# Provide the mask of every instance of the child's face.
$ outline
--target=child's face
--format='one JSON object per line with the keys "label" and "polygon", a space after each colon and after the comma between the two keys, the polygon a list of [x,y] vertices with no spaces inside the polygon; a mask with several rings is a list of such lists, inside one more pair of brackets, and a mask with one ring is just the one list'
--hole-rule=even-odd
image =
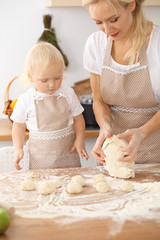
{"label": "child's face", "polygon": [[30,74],[30,79],[34,84],[35,89],[39,92],[46,93],[44,94],[52,95],[55,91],[59,89],[61,85],[63,77],[63,66],[61,62],[53,62],[43,70],[42,71],[41,66],[36,66],[34,69],[34,71],[31,76]]}

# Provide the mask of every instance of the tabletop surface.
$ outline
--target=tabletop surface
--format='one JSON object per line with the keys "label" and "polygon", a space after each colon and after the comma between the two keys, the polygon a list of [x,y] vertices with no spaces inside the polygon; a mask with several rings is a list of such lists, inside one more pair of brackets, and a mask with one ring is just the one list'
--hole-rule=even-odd
{"label": "tabletop surface", "polygon": [[[160,164],[144,165],[137,164],[135,168],[136,175],[135,179],[126,180],[113,178],[109,176],[103,167],[76,168],[70,169],[57,169],[35,170],[11,172],[0,172],[0,198],[15,207],[15,216],[11,219],[11,223],[4,236],[0,238],[4,240],[29,240],[27,239],[39,240],[43,239],[48,240],[52,239],[61,240],[79,240],[83,239],[92,240],[126,240],[130,239],[141,240],[160,240]],[[20,187],[21,182],[27,177],[31,177],[36,184],[37,188],[42,181],[47,179],[51,180],[56,176],[62,181],[62,187],[57,189],[52,195],[40,195],[37,190],[33,191],[22,191]],[[65,188],[73,175],[82,175],[86,181],[86,185],[80,194],[68,194]],[[109,192],[105,193],[98,193],[95,188],[93,178],[97,174],[101,173],[105,175],[110,188]],[[134,191],[128,193],[120,191],[120,187],[126,181],[130,181],[134,187]]]}
{"label": "tabletop surface", "polygon": [[[12,131],[12,122],[8,119],[0,119],[0,141],[11,141],[12,139],[12,135],[11,137]],[[91,126],[90,127],[86,127],[85,136],[85,138],[97,138],[99,133],[99,129],[97,127]],[[27,140],[29,136],[29,132],[27,131],[26,130],[25,136],[25,140]]]}

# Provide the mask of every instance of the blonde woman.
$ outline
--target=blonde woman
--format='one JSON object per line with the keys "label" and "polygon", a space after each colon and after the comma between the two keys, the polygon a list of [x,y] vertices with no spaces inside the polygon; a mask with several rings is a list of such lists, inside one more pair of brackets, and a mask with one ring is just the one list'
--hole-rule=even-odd
{"label": "blonde woman", "polygon": [[31,48],[28,53],[26,59],[26,63],[25,74],[29,82],[33,82],[33,86],[19,97],[11,117],[13,121],[12,136],[15,149],[15,157],[14,161],[15,167],[19,170],[21,169],[20,162],[23,156],[23,149],[25,129],[27,127],[30,133],[29,136],[28,146],[30,161],[30,169],[60,168],[73,167],[81,167],[80,157],[88,159],[88,155],[85,149],[84,141],[85,127],[84,119],[82,114],[83,109],[73,89],[66,86],[62,86],[63,74],[65,67],[63,58],[59,50],[49,43],[41,42]]}
{"label": "blonde woman", "polygon": [[92,34],[87,40],[84,52],[84,66],[90,73],[91,85],[94,98],[93,106],[96,119],[100,127],[100,133],[92,152],[95,159],[104,164],[104,154],[101,147],[105,139],[110,137],[115,134],[122,139],[127,138],[129,143],[126,148],[121,149],[121,151],[128,152],[128,156],[118,160],[121,161],[143,163],[149,163],[160,162],[160,112],[159,108],[160,104],[160,27],[145,19],[142,12],[142,5],[145,0],[84,0],[83,3],[87,7],[92,19],[100,30]]}

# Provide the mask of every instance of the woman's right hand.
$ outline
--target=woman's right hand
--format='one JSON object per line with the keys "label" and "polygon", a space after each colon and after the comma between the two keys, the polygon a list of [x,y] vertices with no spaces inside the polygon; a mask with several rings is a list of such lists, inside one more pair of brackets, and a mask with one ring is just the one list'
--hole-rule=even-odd
{"label": "woman's right hand", "polygon": [[22,169],[19,164],[20,160],[23,158],[24,154],[23,149],[17,149],[16,151],[15,149],[14,160],[14,166],[15,166],[17,170],[21,170]]}
{"label": "woman's right hand", "polygon": [[100,163],[105,164],[105,159],[104,161],[105,155],[102,149],[103,148],[101,148],[106,138],[110,138],[112,135],[112,130],[110,126],[106,126],[108,127],[102,128],[101,127],[100,132],[95,144],[94,148],[92,149],[91,154],[94,158],[100,162]]}

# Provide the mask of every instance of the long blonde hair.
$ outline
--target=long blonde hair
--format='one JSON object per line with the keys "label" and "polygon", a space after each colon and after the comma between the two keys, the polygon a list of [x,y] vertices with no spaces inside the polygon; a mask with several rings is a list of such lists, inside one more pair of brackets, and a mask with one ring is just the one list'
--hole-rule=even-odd
{"label": "long blonde hair", "polygon": [[[144,16],[143,13],[142,9],[142,5],[145,0],[135,0],[136,6],[134,11],[133,12],[133,23],[131,27],[131,31],[130,39],[131,39],[133,43],[132,46],[127,53],[126,52],[125,58],[130,58],[130,64],[133,64],[134,62],[138,62],[139,52],[141,47],[146,40],[147,30],[147,21]],[[123,8],[127,7],[130,2],[135,1],[133,0],[106,0],[108,3],[109,4],[114,7],[116,5]],[[102,0],[84,0],[82,1],[84,6],[89,7],[89,5],[90,5],[98,2]]]}

